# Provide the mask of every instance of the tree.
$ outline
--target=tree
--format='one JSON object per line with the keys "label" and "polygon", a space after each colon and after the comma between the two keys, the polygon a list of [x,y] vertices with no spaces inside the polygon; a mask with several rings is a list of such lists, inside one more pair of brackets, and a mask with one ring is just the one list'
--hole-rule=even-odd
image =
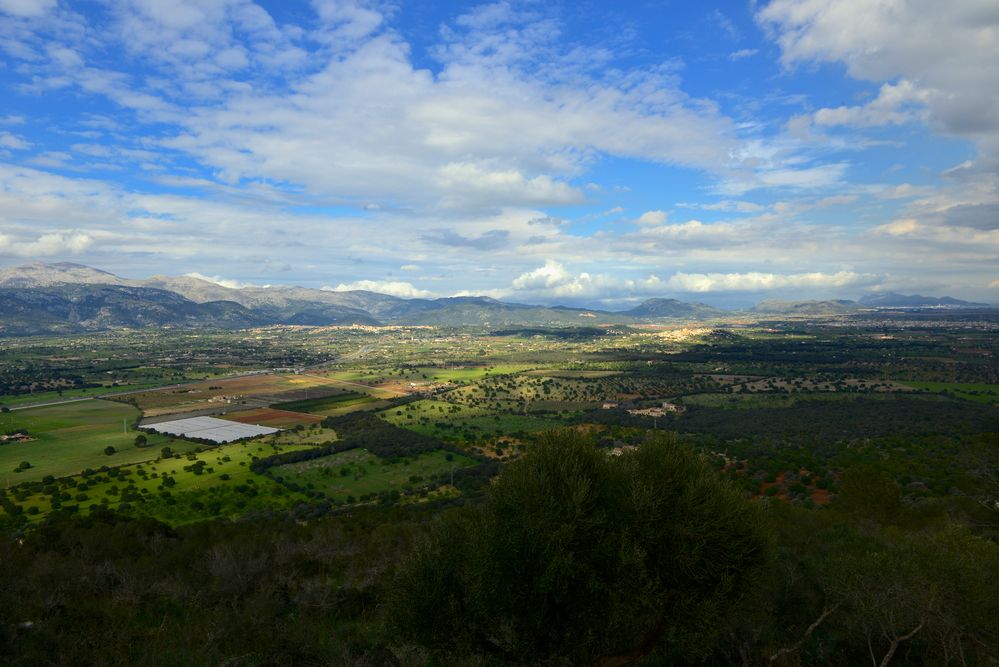
{"label": "tree", "polygon": [[594,663],[608,667],[634,663],[658,648],[675,656],[698,657],[709,651],[718,615],[739,600],[768,558],[769,548],[757,511],[689,449],[677,443],[674,436],[662,435],[619,457],[610,457],[574,431],[549,432],[523,459],[509,464],[481,507],[443,520],[401,568],[391,609],[394,624],[404,637],[427,645],[496,655],[507,662],[570,660],[573,664]]}
{"label": "tree", "polygon": [[112,446],[108,445],[110,446],[105,447],[103,451],[106,455],[110,456],[116,453],[116,449]]}
{"label": "tree", "polygon": [[872,520],[882,524],[900,524],[907,516],[907,509],[902,500],[900,490],[892,477],[885,472],[869,467],[855,467],[845,473],[837,508],[851,515],[857,519]]}
{"label": "tree", "polygon": [[983,662],[999,648],[995,632],[995,618],[999,610],[999,589],[993,576],[999,566],[999,549],[995,544],[972,535],[966,528],[954,526],[937,532],[906,535],[886,534],[878,548],[859,554],[844,554],[835,572],[835,583],[828,587],[844,601],[846,613],[843,617],[852,636],[864,638],[872,665],[886,667],[907,643],[922,642],[921,649],[916,653],[936,664]]}
{"label": "tree", "polygon": [[134,445],[139,448],[144,447],[148,444],[148,439],[144,434],[140,434],[135,437]]}

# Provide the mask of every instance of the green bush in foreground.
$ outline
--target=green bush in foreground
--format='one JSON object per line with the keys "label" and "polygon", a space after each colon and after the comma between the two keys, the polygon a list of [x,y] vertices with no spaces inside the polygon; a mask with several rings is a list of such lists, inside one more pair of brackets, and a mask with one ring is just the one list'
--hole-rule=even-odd
{"label": "green bush in foreground", "polygon": [[625,665],[638,660],[659,648],[669,654],[691,658],[708,653],[719,618],[739,599],[768,560],[769,548],[757,511],[690,450],[664,435],[616,459],[572,431],[548,433],[530,454],[506,467],[482,507],[441,521],[400,569],[390,610],[395,627],[407,640],[452,651],[492,654],[506,661],[538,662],[558,657],[579,664]]}

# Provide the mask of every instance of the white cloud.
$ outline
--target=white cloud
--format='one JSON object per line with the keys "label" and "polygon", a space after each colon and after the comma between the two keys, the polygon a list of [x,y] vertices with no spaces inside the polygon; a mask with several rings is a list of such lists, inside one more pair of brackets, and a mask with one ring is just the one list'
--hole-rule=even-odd
{"label": "white cloud", "polygon": [[930,91],[920,89],[908,80],[903,80],[896,84],[883,84],[876,98],[861,106],[844,106],[820,109],[813,114],[813,122],[820,126],[836,126],[843,125],[857,127],[866,127],[905,123],[924,119],[923,108],[931,99]]}
{"label": "white cloud", "polygon": [[782,62],[789,67],[802,62],[842,62],[854,78],[878,82],[902,81],[897,85],[882,89],[872,107],[829,110],[826,120],[833,123],[872,123],[897,122],[892,106],[904,101],[926,104],[931,122],[945,131],[975,139],[984,158],[993,165],[999,162],[999,66],[999,16],[995,3],[976,0],[952,0],[943,5],[933,0],[885,1],[877,0],[773,0],[758,11],[757,19],[776,39],[782,50]]}
{"label": "white cloud", "polygon": [[713,211],[735,212],[742,213],[753,213],[760,212],[766,208],[762,205],[748,201],[732,200],[724,200],[712,203],[696,203],[686,202],[677,204],[679,207]]}
{"label": "white cloud", "polygon": [[642,214],[637,221],[639,225],[661,225],[665,223],[669,214],[661,210],[651,210]]}
{"label": "white cloud", "polygon": [[675,291],[697,293],[720,292],[752,292],[791,288],[840,288],[871,281],[871,276],[862,276],[850,271],[841,271],[833,274],[817,272],[793,274],[780,274],[756,272],[740,273],[676,273],[666,282],[667,286]]}
{"label": "white cloud", "polygon": [[76,255],[82,253],[93,245],[94,239],[89,234],[78,232],[64,232],[62,233],[46,233],[30,241],[18,240],[6,234],[0,234],[0,255],[11,255],[19,257],[48,257],[62,255]]}
{"label": "white cloud", "polygon": [[877,276],[860,274],[852,271],[795,273],[784,274],[768,272],[712,273],[692,273],[677,271],[666,279],[652,273],[643,278],[623,278],[607,274],[573,273],[560,263],[550,260],[543,266],[520,275],[511,284],[512,291],[501,291],[497,296],[505,296],[518,292],[549,301],[558,298],[581,299],[618,300],[680,293],[697,294],[747,292],[763,292],[779,290],[826,290],[873,284],[882,278]]}
{"label": "white cloud", "polygon": [[481,165],[464,162],[447,164],[438,169],[435,184],[447,193],[442,200],[449,205],[458,205],[479,202],[489,202],[497,204],[513,201],[529,204],[546,204],[550,205],[579,203],[582,199],[581,193],[564,182],[559,182],[546,175],[529,178],[517,170],[490,170]]}
{"label": "white cloud", "polygon": [[25,17],[36,17],[41,16],[50,11],[56,6],[58,0],[0,0],[0,12],[6,13],[14,16]]}
{"label": "white cloud", "polygon": [[22,138],[5,131],[0,131],[0,150],[8,149],[11,150],[23,150],[29,148],[30,144]]}
{"label": "white cloud", "polygon": [[[513,289],[523,290],[546,289],[564,286],[578,279],[567,271],[563,265],[553,260],[547,260],[544,266],[522,274],[512,281]],[[582,274],[587,280],[589,274]]]}
{"label": "white cloud", "polygon": [[420,289],[408,282],[385,280],[358,280],[348,283],[341,283],[334,287],[323,287],[322,290],[340,292],[361,290],[381,293],[404,298],[431,298],[435,296],[432,292]]}
{"label": "white cloud", "polygon": [[268,284],[263,286],[231,279],[227,279],[220,276],[207,276],[197,272],[190,272],[185,274],[186,276],[213,283],[226,288],[235,289],[243,289],[249,287],[268,287]]}
{"label": "white cloud", "polygon": [[[318,197],[345,199],[372,207],[401,206],[425,211],[443,208],[480,211],[505,206],[549,206],[581,203],[590,184],[575,181],[604,155],[689,167],[727,178],[734,169],[740,174],[730,192],[762,187],[820,187],[837,181],[819,167],[804,168],[778,156],[760,164],[738,137],[739,128],[710,101],[687,96],[673,63],[606,72],[620,64],[606,48],[565,43],[555,12],[500,3],[477,8],[441,27],[439,43],[430,49],[441,65],[433,73],[415,66],[410,46],[390,24],[393,10],[360,1],[318,0],[312,5],[318,19],[280,25],[262,8],[248,0],[117,3],[99,32],[84,24],[74,29],[94,33],[89,41],[41,33],[17,43],[34,50],[29,87],[36,93],[75,86],[87,94],[103,96],[136,113],[139,120],[173,125],[177,133],[164,139],[161,129],[146,145],[187,154],[232,188],[258,182]],[[141,80],[129,72],[97,68],[88,55],[99,47],[122,47],[153,70]],[[163,168],[162,160],[145,160],[149,168]],[[51,155],[40,165],[58,166]]]}
{"label": "white cloud", "polygon": [[879,199],[904,199],[931,194],[933,188],[929,186],[916,186],[906,183],[889,186],[872,186],[869,188]]}
{"label": "white cloud", "polygon": [[758,53],[758,49],[753,49],[748,48],[744,49],[738,50],[729,54],[728,58],[732,61],[738,61],[755,55]]}
{"label": "white cloud", "polygon": [[876,233],[886,234],[892,236],[902,236],[911,234],[919,228],[918,222],[910,218],[897,220],[877,227],[873,230]]}
{"label": "white cloud", "polygon": [[[949,272],[963,276],[955,285],[986,285],[993,277],[997,180],[981,177],[994,121],[994,22],[985,8],[976,18],[962,1],[932,14],[928,0],[899,1],[890,10],[900,29],[880,14],[889,3],[842,0],[849,12],[826,0],[772,1],[760,10],[760,20],[779,42],[787,67],[810,61],[842,62],[874,95],[818,111],[793,91],[767,100],[712,92],[725,106],[683,92],[697,65],[634,59],[627,40],[581,46],[544,3],[494,3],[449,21],[418,45],[392,26],[398,10],[392,4],[323,0],[275,20],[251,0],[111,0],[106,3],[49,3],[41,19],[0,15],[0,47],[13,90],[118,110],[103,116],[65,111],[47,130],[13,102],[0,135],[0,208],[6,251],[43,252],[75,229],[93,240],[83,259],[132,272],[197,270],[256,281],[297,280],[338,266],[334,285],[373,276],[410,278],[446,294],[456,289],[575,299],[658,294],[686,284],[725,284],[717,275],[796,276],[803,268],[833,276],[844,266],[859,274]],[[908,153],[888,158],[906,168],[885,180],[906,179],[921,185],[857,185],[877,168],[852,157],[863,143],[841,138],[842,130],[912,121],[971,137],[983,151],[979,157],[941,175],[911,173],[925,164],[939,171],[939,156]],[[687,191],[721,200],[681,205],[645,190],[647,183],[615,182],[637,172],[616,167],[629,159],[705,172],[657,194]],[[794,122],[815,141],[793,136],[782,123],[791,109],[809,111]],[[719,213],[702,220],[677,220],[682,207]],[[924,36],[930,23],[940,23],[940,47]],[[761,192],[740,200],[741,192],[780,189],[780,202]],[[425,292],[409,283],[396,283],[399,293]],[[835,204],[845,208],[808,216],[807,212]],[[32,158],[16,153],[31,140]],[[128,180],[107,175],[119,168]]]}

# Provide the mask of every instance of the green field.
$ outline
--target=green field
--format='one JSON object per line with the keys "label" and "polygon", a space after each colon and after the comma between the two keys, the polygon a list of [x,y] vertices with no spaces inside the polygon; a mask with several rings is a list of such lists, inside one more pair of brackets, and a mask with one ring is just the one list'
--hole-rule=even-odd
{"label": "green field", "polygon": [[152,381],[125,385],[95,387],[75,389],[66,389],[61,391],[46,391],[23,394],[0,396],[0,406],[12,407],[11,408],[78,398],[89,398],[106,395],[120,394],[126,392],[153,388],[164,385],[163,381]]}
{"label": "green field", "polygon": [[572,379],[577,378],[602,378],[620,375],[622,371],[614,370],[583,370],[561,369],[542,369],[525,372],[525,375]]}
{"label": "green field", "polygon": [[498,364],[494,365],[446,368],[434,367],[423,367],[407,369],[407,377],[435,382],[448,382],[463,383],[477,381],[485,377],[509,374],[522,372],[531,368],[531,366],[516,364]]}
{"label": "green field", "polygon": [[952,383],[942,382],[905,382],[904,384],[913,388],[926,390],[933,393],[948,394],[958,398],[983,403],[999,403],[999,384]]}
{"label": "green field", "polygon": [[[198,445],[159,434],[145,434],[149,446],[136,448],[134,442],[138,432],[132,429],[132,425],[139,416],[139,411],[131,405],[93,399],[51,406],[25,409],[0,414],[0,433],[25,428],[35,440],[31,441],[0,445],[0,484],[5,487],[23,482],[37,480],[49,475],[59,477],[77,473],[87,468],[98,468],[102,466],[116,466],[150,460],[159,456],[161,447],[168,445],[178,452],[192,451]],[[23,461],[29,462],[32,467],[19,473],[12,472]],[[103,452],[108,445],[118,450],[110,456]],[[123,430],[123,420],[127,430]]]}
{"label": "green field", "polygon": [[355,449],[316,459],[279,466],[271,469],[271,475],[320,491],[332,499],[340,501],[359,500],[364,496],[386,492],[414,493],[425,487],[453,469],[468,467],[478,464],[475,460],[460,454],[441,451],[428,452],[412,458],[404,458],[395,462],[380,458],[363,449]]}
{"label": "green field", "polygon": [[327,376],[343,381],[374,383],[383,381],[394,382],[447,382],[464,383],[477,381],[483,378],[523,372],[536,366],[524,364],[503,363],[477,366],[466,366],[460,365],[448,367],[432,366],[409,366],[401,368],[359,368],[348,370],[327,371]]}
{"label": "green field", "polygon": [[483,407],[432,400],[422,400],[379,412],[378,415],[395,425],[438,438],[454,441],[480,441],[502,434],[541,431],[561,425],[561,421],[553,417],[493,412]]}
{"label": "green field", "polygon": [[145,366],[124,369],[118,368],[111,371],[99,372],[89,368],[82,379],[88,383],[98,385],[84,388],[67,387],[60,389],[40,390],[29,393],[9,394],[0,394],[0,406],[18,407],[78,398],[93,398],[130,392],[135,392],[202,379],[210,374],[187,369],[180,373],[175,369]]}
{"label": "green field", "polygon": [[235,518],[253,509],[285,509],[307,499],[264,476],[253,473],[249,467],[253,459],[308,447],[273,445],[253,441],[220,446],[197,453],[193,453],[126,466],[116,470],[72,477],[49,487],[49,492],[12,493],[13,498],[31,517],[40,518],[53,509],[52,490],[58,488],[60,506],[75,506],[85,514],[92,505],[109,506],[132,516],[149,516],[173,525],[218,517]]}

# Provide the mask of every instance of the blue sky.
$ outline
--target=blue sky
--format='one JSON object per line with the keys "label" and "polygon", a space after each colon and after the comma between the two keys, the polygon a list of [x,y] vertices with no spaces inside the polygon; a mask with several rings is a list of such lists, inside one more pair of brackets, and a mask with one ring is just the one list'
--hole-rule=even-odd
{"label": "blue sky", "polygon": [[43,261],[76,261],[131,277],[195,273],[229,285],[290,283],[335,289],[373,289],[403,296],[485,294],[509,300],[622,307],[655,295],[739,306],[768,298],[856,297],[868,291],[893,290],[999,301],[999,6],[992,0],[771,0],[767,2],[521,2],[475,3],[206,0],[0,0],[0,267]]}

